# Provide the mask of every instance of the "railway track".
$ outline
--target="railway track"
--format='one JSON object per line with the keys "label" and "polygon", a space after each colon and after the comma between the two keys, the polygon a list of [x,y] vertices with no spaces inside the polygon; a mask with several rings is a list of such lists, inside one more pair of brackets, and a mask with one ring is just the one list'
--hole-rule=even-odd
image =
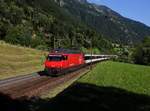
{"label": "railway track", "polygon": [[20,76],[8,79],[2,80],[0,82],[0,93],[2,93],[9,96],[14,99],[22,97],[27,97],[29,98],[35,96],[39,96],[46,92],[46,91],[54,89],[57,86],[77,77],[78,76],[83,74],[87,72],[88,72],[89,66],[86,66],[82,68],[73,72],[71,72],[68,74],[57,77],[54,77],[44,76],[43,72],[36,73],[23,76]]}
{"label": "railway track", "polygon": [[[72,72],[68,72],[67,74],[61,76],[55,77],[46,76],[44,73],[45,72],[40,72],[26,75],[22,76],[15,77],[7,79],[1,80],[0,81],[0,93],[7,95],[14,99],[22,97],[27,97],[29,98],[35,96],[39,96],[48,91],[53,89],[61,84],[62,84],[68,81],[76,78],[83,75],[88,72],[91,67],[91,66],[95,65],[98,61],[93,61],[91,64],[88,60],[86,64],[86,65],[79,68],[79,69]],[[107,60],[105,57],[104,59],[100,59],[99,62],[102,61]]]}
{"label": "railway track", "polygon": [[40,76],[38,73],[35,73],[31,74],[20,76],[10,78],[2,80],[0,80],[0,88],[6,86],[13,84],[14,84],[28,80],[33,79],[31,78],[36,78]]}

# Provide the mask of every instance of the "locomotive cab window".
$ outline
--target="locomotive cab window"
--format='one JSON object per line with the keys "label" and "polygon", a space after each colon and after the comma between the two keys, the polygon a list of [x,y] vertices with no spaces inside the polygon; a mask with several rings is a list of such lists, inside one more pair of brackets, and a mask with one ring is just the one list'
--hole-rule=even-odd
{"label": "locomotive cab window", "polygon": [[67,60],[69,58],[66,56],[62,56],[62,60]]}
{"label": "locomotive cab window", "polygon": [[61,61],[62,60],[62,56],[48,56],[47,59],[49,61]]}

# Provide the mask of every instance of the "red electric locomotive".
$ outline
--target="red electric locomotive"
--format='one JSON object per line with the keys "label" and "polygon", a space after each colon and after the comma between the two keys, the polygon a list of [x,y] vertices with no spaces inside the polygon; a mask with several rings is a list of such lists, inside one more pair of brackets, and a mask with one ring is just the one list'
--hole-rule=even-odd
{"label": "red electric locomotive", "polygon": [[85,63],[84,59],[84,55],[81,51],[77,50],[61,49],[56,49],[54,50],[50,53],[49,53],[45,62],[45,71],[48,75],[52,75],[55,76],[61,74],[63,74],[69,71],[71,71],[83,66]]}

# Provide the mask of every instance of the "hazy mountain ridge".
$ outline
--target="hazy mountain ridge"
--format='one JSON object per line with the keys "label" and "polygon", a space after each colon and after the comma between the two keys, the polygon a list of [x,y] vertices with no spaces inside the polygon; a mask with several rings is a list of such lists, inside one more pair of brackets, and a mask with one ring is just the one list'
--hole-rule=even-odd
{"label": "hazy mountain ridge", "polygon": [[[106,6],[89,3],[85,0],[55,0],[59,5],[64,8],[74,16],[74,17],[79,19],[87,25],[95,29],[99,32],[108,37],[112,39],[110,40],[120,41],[128,43],[131,42],[131,43],[136,41],[137,42],[141,40],[146,36],[150,35],[150,27],[149,27],[144,24],[137,21],[132,20],[124,17],[119,14]],[[62,3],[63,1],[63,5],[60,5]]]}

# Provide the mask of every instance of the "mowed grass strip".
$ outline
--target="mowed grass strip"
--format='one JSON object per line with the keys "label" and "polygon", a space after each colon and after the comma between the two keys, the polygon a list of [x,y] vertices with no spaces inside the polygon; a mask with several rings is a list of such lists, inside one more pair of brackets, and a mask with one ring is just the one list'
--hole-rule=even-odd
{"label": "mowed grass strip", "polygon": [[107,87],[113,87],[120,88],[137,93],[150,95],[150,67],[148,66],[137,65],[124,63],[115,62],[107,61],[108,62],[103,62],[98,64],[92,71],[80,79],[79,82],[94,84],[98,86]]}
{"label": "mowed grass strip", "polygon": [[44,54],[48,52],[46,52],[29,48],[18,46],[8,44],[3,41],[0,41],[0,79],[2,79],[16,76],[21,75],[29,74],[35,72],[42,70],[43,70],[43,63],[45,58]]}

